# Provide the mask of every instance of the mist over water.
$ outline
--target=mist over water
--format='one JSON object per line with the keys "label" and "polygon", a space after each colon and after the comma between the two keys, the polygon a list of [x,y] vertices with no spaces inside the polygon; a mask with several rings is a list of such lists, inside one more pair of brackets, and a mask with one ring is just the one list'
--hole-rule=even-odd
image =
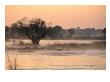
{"label": "mist over water", "polygon": [[[32,50],[26,49],[10,49],[11,46],[12,48],[12,43],[10,42],[6,42],[6,49],[6,56],[8,53],[9,56],[13,63],[15,61],[13,60],[17,55],[17,69],[106,69],[105,62],[106,64],[105,58],[106,60],[106,52],[104,48],[85,48],[87,47],[82,48],[78,47],[79,48],[74,48],[74,44],[72,48],[72,46],[66,46],[71,43],[73,44],[75,43],[80,44],[90,44],[95,42],[99,42],[103,40],[41,40],[40,43],[39,48],[35,49],[30,49]],[[31,41],[29,40],[23,40],[25,44],[26,43],[31,43]],[[6,58],[6,69],[8,69],[7,57],[7,55]],[[50,45],[52,46],[49,46]]]}

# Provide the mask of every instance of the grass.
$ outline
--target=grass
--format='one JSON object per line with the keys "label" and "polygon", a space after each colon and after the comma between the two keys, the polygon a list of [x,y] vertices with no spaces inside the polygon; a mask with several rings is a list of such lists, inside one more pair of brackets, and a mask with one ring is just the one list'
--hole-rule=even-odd
{"label": "grass", "polygon": [[[52,44],[49,44],[45,46],[36,45],[30,44],[29,43],[25,44],[22,43],[22,46],[21,44],[15,45],[8,47],[8,49],[13,50],[17,50],[28,51],[37,50],[50,49],[56,49],[60,51],[60,50],[65,49],[105,49],[106,47],[106,41],[97,41],[99,42],[95,41],[97,42],[87,43],[61,43],[57,42]],[[6,47],[7,49],[7,46]]]}
{"label": "grass", "polygon": [[10,70],[17,70],[18,67],[17,62],[17,54],[15,54],[15,57],[14,57],[12,62],[12,57],[11,59],[8,53],[8,52],[7,50],[6,56],[7,56],[8,68]]}
{"label": "grass", "polygon": [[99,42],[87,43],[85,43],[87,44],[83,43],[78,44],[80,43],[68,43],[62,44],[58,43],[50,44],[44,48],[48,49],[53,49],[57,48],[62,49],[66,48],[79,49],[93,49],[91,48],[96,49],[105,49],[106,47],[106,42],[104,41]]}

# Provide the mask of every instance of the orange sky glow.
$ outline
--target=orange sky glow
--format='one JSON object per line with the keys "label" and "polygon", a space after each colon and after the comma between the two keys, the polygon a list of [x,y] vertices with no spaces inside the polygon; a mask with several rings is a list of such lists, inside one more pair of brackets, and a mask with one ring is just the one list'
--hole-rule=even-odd
{"label": "orange sky glow", "polygon": [[54,6],[50,5],[7,5],[5,8],[5,24],[9,26],[14,22],[24,17],[28,17],[30,19],[36,17],[36,18],[40,18],[49,23],[50,21],[52,25],[52,26],[59,25],[63,27],[64,28],[74,28],[78,27],[85,28],[102,28],[106,27],[106,6],[104,5],[52,5]]}

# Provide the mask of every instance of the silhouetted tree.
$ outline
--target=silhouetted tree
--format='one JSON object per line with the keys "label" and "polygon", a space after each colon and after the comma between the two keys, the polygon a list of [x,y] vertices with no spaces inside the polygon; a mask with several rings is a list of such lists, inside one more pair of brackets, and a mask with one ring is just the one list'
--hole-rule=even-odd
{"label": "silhouetted tree", "polygon": [[39,18],[34,18],[30,20],[26,20],[28,19],[25,17],[15,23],[14,26],[14,28],[17,28],[19,34],[23,34],[29,38],[30,39],[31,39],[33,44],[39,44],[39,41],[47,35],[47,31],[48,29],[46,25],[46,22],[42,20]]}

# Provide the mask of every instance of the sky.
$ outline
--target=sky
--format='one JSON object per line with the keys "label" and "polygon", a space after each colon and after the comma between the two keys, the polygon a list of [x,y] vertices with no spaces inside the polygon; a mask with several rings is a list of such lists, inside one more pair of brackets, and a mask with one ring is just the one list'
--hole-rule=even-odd
{"label": "sky", "polygon": [[36,17],[36,18],[40,18],[48,23],[51,23],[52,26],[59,25],[66,29],[69,28],[74,28],[78,27],[85,28],[102,28],[106,27],[106,6],[104,5],[6,5],[5,8],[5,25],[9,26],[14,22],[23,18],[24,17],[26,17],[30,19]]}

